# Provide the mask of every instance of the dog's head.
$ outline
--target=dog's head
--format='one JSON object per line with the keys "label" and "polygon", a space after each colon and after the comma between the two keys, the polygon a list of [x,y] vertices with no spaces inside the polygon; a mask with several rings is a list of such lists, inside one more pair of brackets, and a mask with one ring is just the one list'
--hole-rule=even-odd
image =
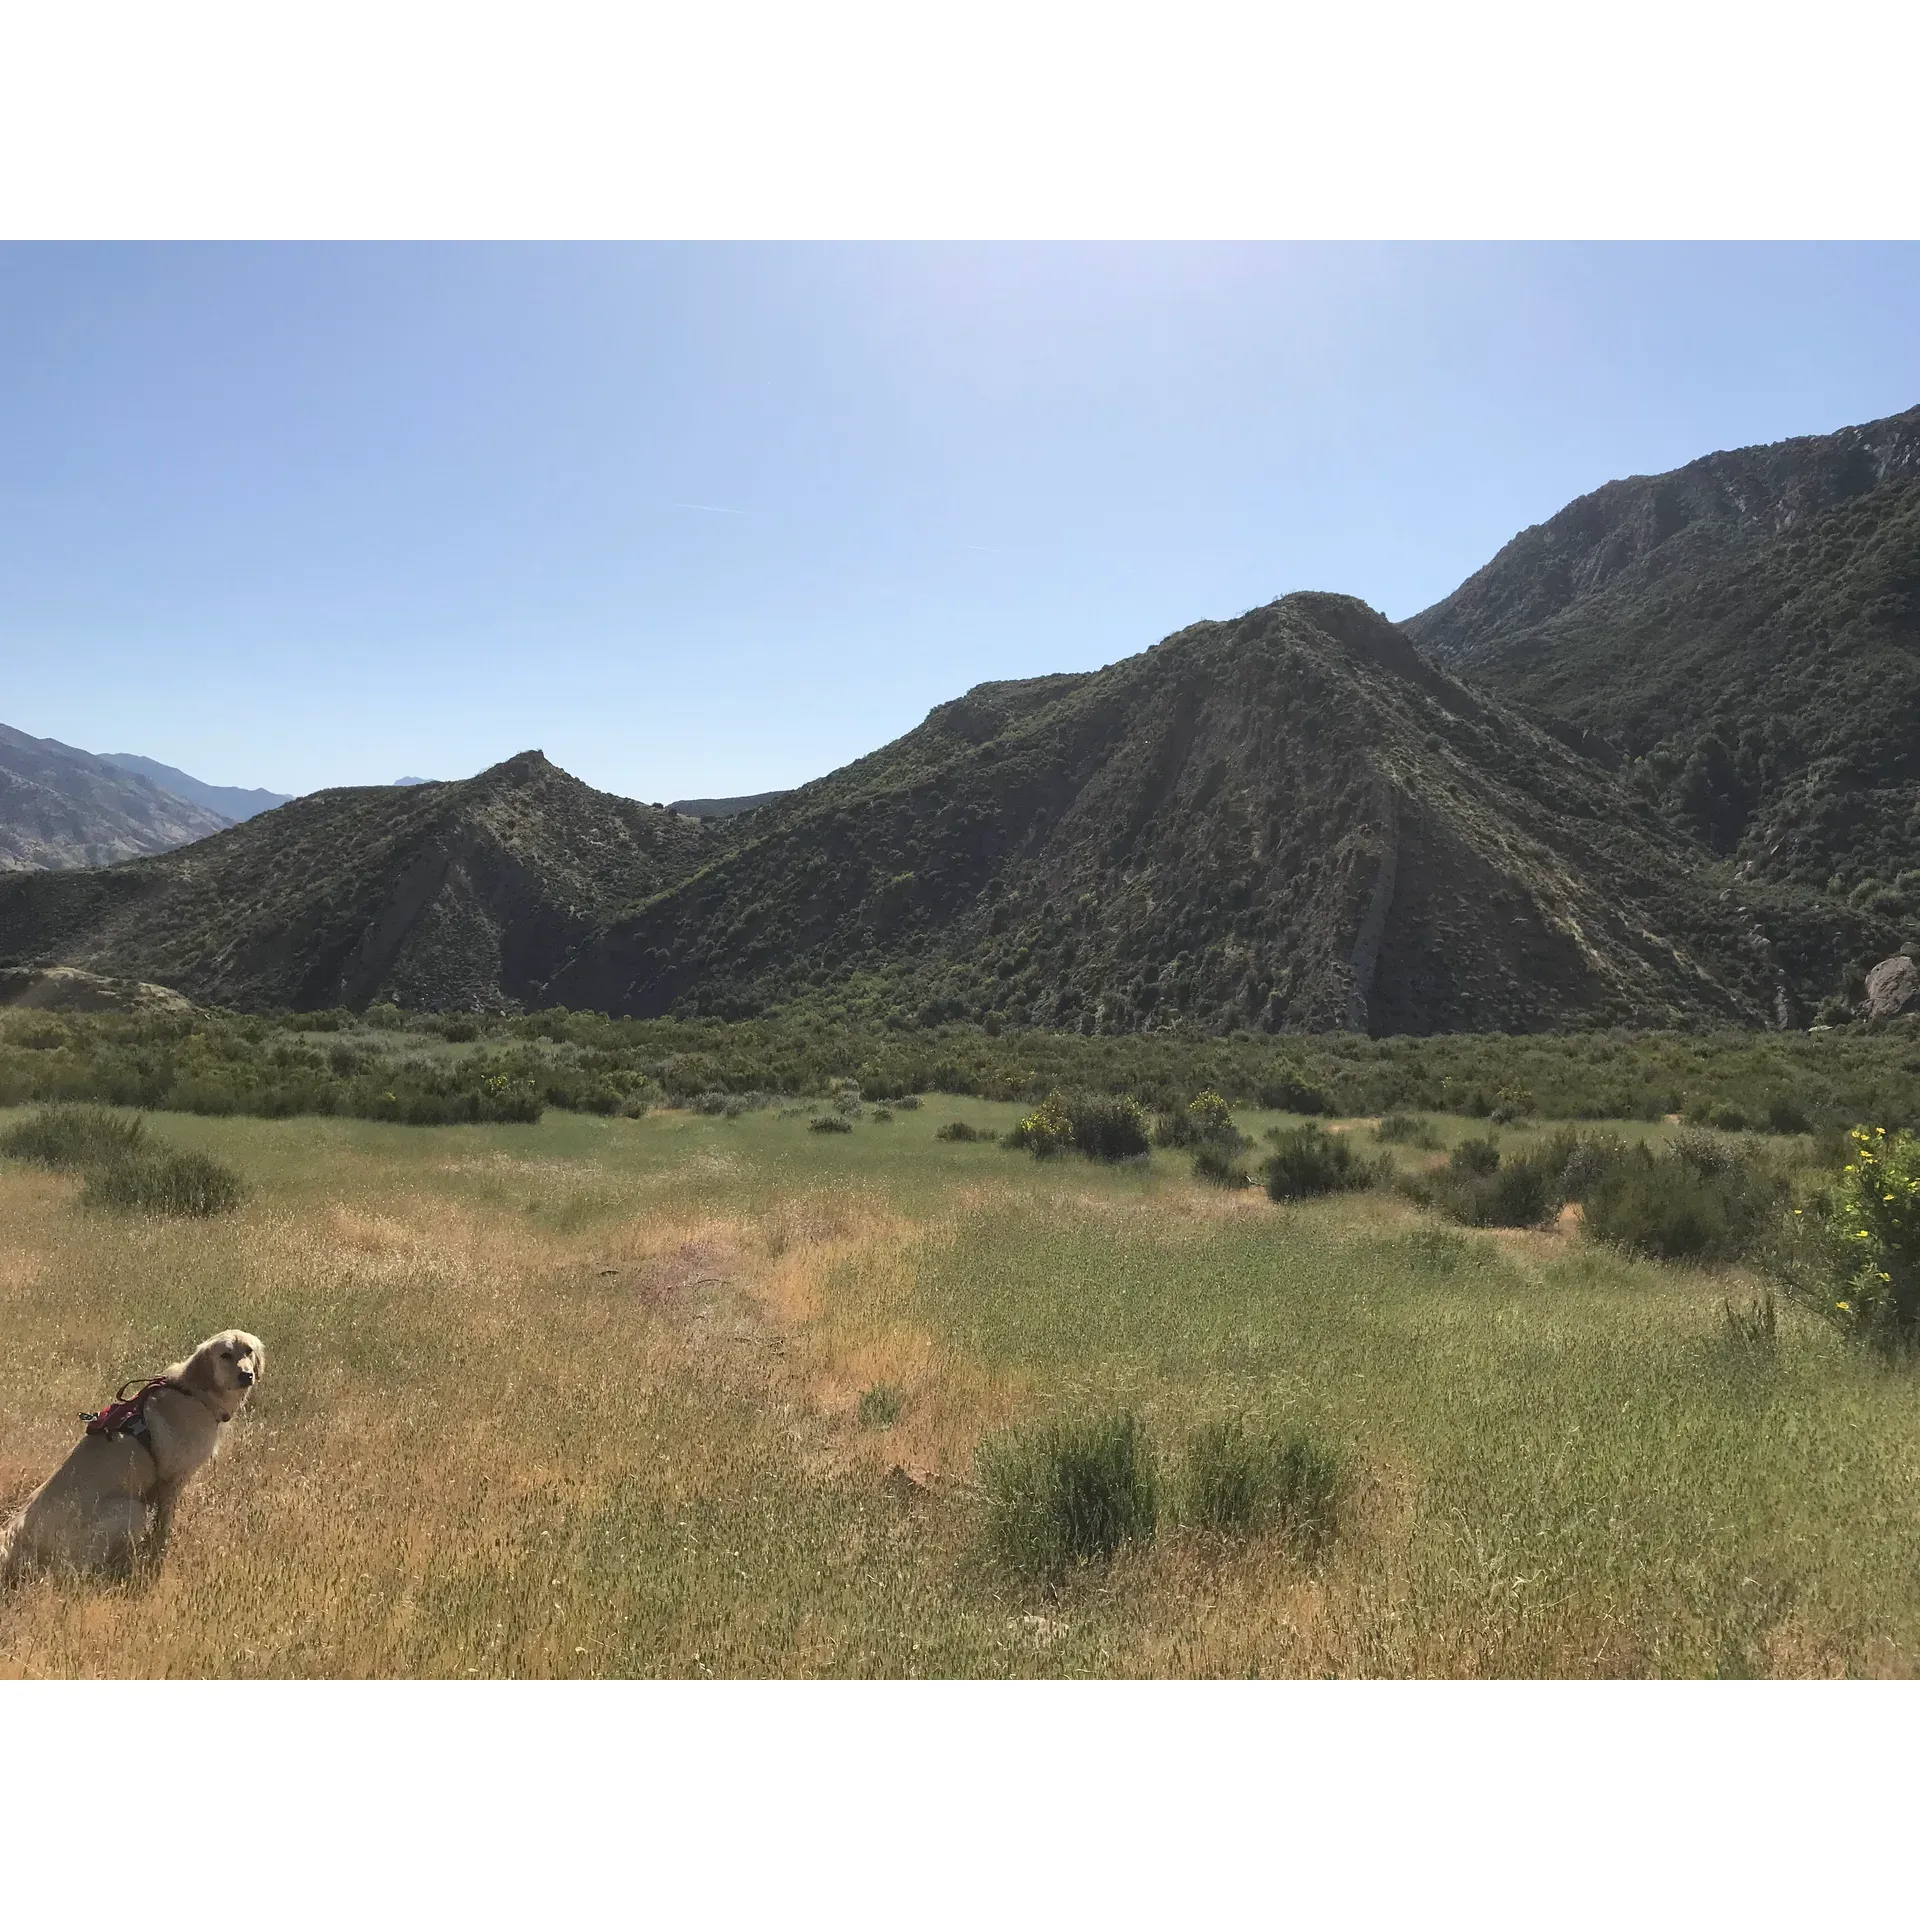
{"label": "dog's head", "polygon": [[264,1374],[264,1345],[257,1337],[238,1329],[229,1329],[202,1342],[180,1370],[180,1385],[197,1395],[238,1406]]}

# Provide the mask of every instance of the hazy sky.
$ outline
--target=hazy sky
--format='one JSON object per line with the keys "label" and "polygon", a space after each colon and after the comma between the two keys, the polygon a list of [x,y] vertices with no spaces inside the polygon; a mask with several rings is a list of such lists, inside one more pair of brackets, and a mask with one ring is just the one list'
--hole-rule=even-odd
{"label": "hazy sky", "polygon": [[0,248],[0,722],[96,751],[142,752],[213,782],[296,790],[409,775],[458,776],[531,746],[595,785],[653,800],[794,785],[880,745],[974,682],[1110,663],[1196,618],[1231,615],[1296,587],[1349,591],[1402,618],[1445,594],[1517,531],[1613,476],[1669,468],[1705,452],[1872,419],[1920,403],[1920,246],[550,246]]}

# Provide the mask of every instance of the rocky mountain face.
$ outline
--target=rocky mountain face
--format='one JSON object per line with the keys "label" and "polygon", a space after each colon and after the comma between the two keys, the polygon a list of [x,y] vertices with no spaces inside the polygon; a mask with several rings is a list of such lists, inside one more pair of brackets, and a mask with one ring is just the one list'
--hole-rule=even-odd
{"label": "rocky mountain face", "polygon": [[104,870],[0,876],[0,964],[60,966],[160,983],[204,1004],[238,1008],[360,1006],[379,996],[426,1008],[489,1008],[526,1003],[582,937],[699,865],[707,829],[640,803],[598,793],[531,752],[470,779],[408,788],[346,788],[300,798],[194,847]]}
{"label": "rocky mountain face", "polygon": [[232,823],[227,817],[166,790],[144,777],[65,744],[0,725],[0,870],[95,867],[173,848],[221,831]]}
{"label": "rocky mountain face", "polygon": [[[1890,486],[1920,480],[1920,408],[1837,433],[1706,455],[1671,473],[1616,480],[1572,502],[1544,524],[1526,529],[1448,597],[1404,624],[1421,651],[1449,667],[1471,665],[1629,573],[1648,568],[1680,535],[1696,530],[1718,536],[1707,544],[1715,551],[1757,547],[1804,529],[1811,520],[1837,506]],[[1699,543],[1666,554],[1666,569],[1685,571]]]}
{"label": "rocky mountain face", "polygon": [[1621,771],[1678,828],[1748,877],[1829,890],[1920,935],[1920,409],[1841,433],[1712,456],[1667,475],[1612,483],[1517,538],[1451,596],[1405,624],[1417,647],[1476,687],[1520,704]]}

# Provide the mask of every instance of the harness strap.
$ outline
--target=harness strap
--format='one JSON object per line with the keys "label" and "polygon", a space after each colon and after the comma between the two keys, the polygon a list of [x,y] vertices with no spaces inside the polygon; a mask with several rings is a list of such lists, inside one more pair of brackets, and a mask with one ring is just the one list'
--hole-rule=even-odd
{"label": "harness strap", "polygon": [[[142,1383],[130,1381],[122,1384],[113,1401],[93,1416],[84,1416],[88,1436],[125,1437],[137,1440],[151,1448],[151,1439],[146,1416],[146,1404],[156,1392],[169,1389],[185,1394],[188,1390],[165,1376],[155,1376]],[[129,1396],[129,1387],[138,1389]]]}

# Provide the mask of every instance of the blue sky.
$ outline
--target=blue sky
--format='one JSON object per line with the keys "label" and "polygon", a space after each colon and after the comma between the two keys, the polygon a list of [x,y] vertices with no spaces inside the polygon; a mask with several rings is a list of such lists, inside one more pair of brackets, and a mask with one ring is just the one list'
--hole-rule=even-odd
{"label": "blue sky", "polygon": [[97,751],[143,752],[210,781],[295,791],[401,775],[460,776],[529,746],[605,789],[661,800],[797,784],[879,745],[976,681],[1107,664],[1200,617],[1230,615],[1297,587],[1349,591],[1402,618],[1444,595],[1518,530],[1613,476],[1669,468],[1710,450],[1834,428],[1920,404],[1920,246],[784,246],[0,247],[0,722]]}

